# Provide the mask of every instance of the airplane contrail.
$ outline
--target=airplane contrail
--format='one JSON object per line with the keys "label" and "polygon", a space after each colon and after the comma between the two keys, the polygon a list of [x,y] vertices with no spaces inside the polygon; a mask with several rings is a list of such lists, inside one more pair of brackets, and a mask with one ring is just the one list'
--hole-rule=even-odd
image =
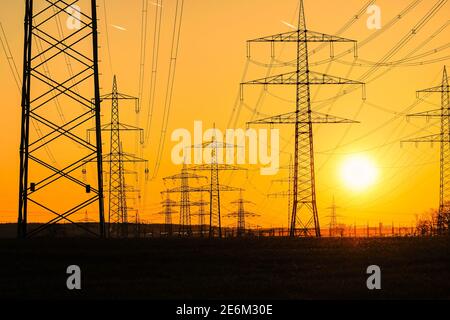
{"label": "airplane contrail", "polygon": [[123,27],[117,25],[111,24],[111,26],[119,30],[123,31],[127,31],[127,29]]}
{"label": "airplane contrail", "polygon": [[296,29],[298,28],[293,25],[287,22],[282,20],[281,22],[287,26],[293,29],[298,30]]}

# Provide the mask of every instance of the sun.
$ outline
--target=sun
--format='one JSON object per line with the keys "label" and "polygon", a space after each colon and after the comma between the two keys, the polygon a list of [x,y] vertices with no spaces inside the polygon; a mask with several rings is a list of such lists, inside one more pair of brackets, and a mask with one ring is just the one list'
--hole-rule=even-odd
{"label": "sun", "polygon": [[378,175],[378,170],[376,166],[373,161],[369,158],[365,156],[361,156],[352,156],[345,159],[342,164],[340,171],[341,178],[346,187],[354,191],[361,191],[365,190],[371,186],[376,182]]}

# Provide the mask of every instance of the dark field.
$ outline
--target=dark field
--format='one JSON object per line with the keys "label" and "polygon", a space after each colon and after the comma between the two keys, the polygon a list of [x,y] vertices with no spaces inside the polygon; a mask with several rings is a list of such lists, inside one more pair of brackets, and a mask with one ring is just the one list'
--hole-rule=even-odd
{"label": "dark field", "polygon": [[[186,299],[342,299],[352,298],[371,299],[389,298],[450,299],[450,242],[448,238],[346,239],[266,239],[230,240],[175,239],[121,240],[106,241],[79,239],[37,239],[24,241],[0,240],[0,298],[103,298]],[[77,292],[66,290],[66,267],[73,264],[80,265],[82,272],[82,290]],[[366,267],[373,264],[380,265],[382,272],[382,290],[370,291],[366,288]]]}

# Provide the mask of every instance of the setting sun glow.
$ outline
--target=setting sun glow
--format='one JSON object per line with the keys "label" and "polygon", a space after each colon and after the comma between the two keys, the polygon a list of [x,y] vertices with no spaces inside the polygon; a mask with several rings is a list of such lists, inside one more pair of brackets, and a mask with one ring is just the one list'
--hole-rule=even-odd
{"label": "setting sun glow", "polygon": [[361,156],[352,156],[345,159],[341,167],[340,174],[342,180],[346,187],[354,191],[362,191],[373,185],[376,181],[378,174],[378,170],[373,161],[367,157]]}

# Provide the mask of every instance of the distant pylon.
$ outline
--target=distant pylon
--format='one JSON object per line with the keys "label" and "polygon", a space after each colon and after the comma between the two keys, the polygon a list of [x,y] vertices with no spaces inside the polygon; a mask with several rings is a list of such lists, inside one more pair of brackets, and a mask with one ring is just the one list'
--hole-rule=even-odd
{"label": "distant pylon", "polygon": [[[65,21],[73,18],[66,2],[61,0],[46,1],[42,0],[25,0],[25,17],[21,129],[19,202],[18,223],[18,237],[23,238],[34,236],[51,226],[61,222],[69,222],[96,236],[105,237],[102,172],[102,142],[100,130],[100,102],[97,25],[97,5],[95,0],[90,1],[90,5],[86,5],[82,13],[82,19],[78,19],[79,27],[70,28],[66,36],[59,32],[55,25],[58,19]],[[98,234],[71,219],[73,215],[95,205],[97,206],[99,227]],[[74,174],[88,161],[96,162],[95,184],[90,185]],[[89,144],[80,134],[91,120],[95,121],[95,142]],[[32,230],[28,230],[28,211],[38,212],[40,225]],[[69,75],[59,69],[61,59],[65,59],[66,64],[72,66]],[[49,73],[50,69],[56,71],[52,78]],[[30,129],[37,128],[35,135]],[[78,87],[84,88],[79,92]],[[57,194],[62,191],[66,194]]]}
{"label": "distant pylon", "polygon": [[165,232],[167,236],[172,236],[173,232],[173,225],[172,218],[174,214],[178,213],[177,211],[172,208],[180,206],[177,202],[170,199],[170,193],[166,193],[166,198],[165,200],[161,202],[162,207],[162,211],[158,213],[164,215],[165,221]]}
{"label": "distant pylon", "polygon": [[202,176],[195,174],[189,172],[187,167],[184,163],[180,174],[175,175],[163,178],[164,182],[170,180],[179,182],[179,187],[172,189],[168,189],[162,193],[180,193],[180,226],[179,235],[184,236],[192,236],[192,227],[190,211],[191,204],[190,199],[190,193],[198,191],[190,187],[189,182],[192,179],[206,179],[206,176]]}
{"label": "distant pylon", "polygon": [[[111,100],[111,121],[101,127],[101,131],[110,132],[110,152],[103,155],[103,162],[109,164],[109,184],[108,191],[109,197],[108,220],[109,224],[108,233],[109,237],[120,237],[124,238],[128,237],[128,213],[127,198],[127,192],[136,191],[132,188],[128,188],[125,179],[126,172],[125,163],[145,163],[145,174],[148,175],[148,161],[131,154],[124,152],[121,136],[121,132],[140,132],[141,140],[143,144],[143,129],[120,122],[119,102],[123,100],[126,101],[134,101],[136,106],[139,103],[138,98],[123,94],[118,91],[117,77],[113,76],[112,93],[101,96],[101,100]],[[88,140],[90,140],[89,134],[92,129],[88,131]]]}
{"label": "distant pylon", "polygon": [[[129,214],[127,219],[134,218],[134,234],[135,238],[140,238],[141,232],[141,222],[140,218],[139,209],[132,208],[128,208],[127,213]],[[130,213],[134,213],[134,217],[132,214],[130,217]]]}
{"label": "distant pylon", "polygon": [[190,216],[198,216],[198,224],[200,228],[200,236],[203,237],[205,233],[204,226],[205,228],[206,222],[206,217],[210,215],[209,214],[206,209],[207,208],[205,207],[209,205],[209,202],[205,201],[203,193],[204,192],[200,193],[200,200],[195,202],[192,202],[191,205],[199,207],[198,211],[190,214],[192,215]]}
{"label": "distant pylon", "polygon": [[237,208],[236,207],[236,211],[230,213],[225,216],[230,217],[237,218],[237,236],[240,237],[245,235],[246,229],[246,217],[258,217],[259,215],[255,213],[245,210],[245,204],[249,204],[253,203],[243,198],[243,192],[241,189],[240,194],[240,198],[235,201],[231,202],[231,204],[235,204]]}
{"label": "distant pylon", "polygon": [[449,82],[446,67],[444,67],[442,81],[439,86],[422,90],[417,92],[418,96],[421,93],[441,93],[441,105],[440,109],[407,115],[408,118],[413,117],[438,118],[441,120],[440,127],[440,133],[438,134],[421,137],[416,139],[403,141],[404,142],[422,143],[426,142],[431,144],[436,143],[440,143],[440,186],[439,207],[437,221],[437,230],[438,234],[443,234],[445,227],[445,217],[449,215],[450,211],[450,97]]}
{"label": "distant pylon", "polygon": [[[307,30],[303,2],[300,0],[298,30],[248,41],[248,50],[247,54],[250,58],[250,44],[255,42],[268,43],[272,44],[272,55],[274,50],[273,45],[278,42],[289,42],[297,44],[296,71],[247,82],[241,83],[241,89],[245,85],[296,85],[296,107],[294,112],[289,113],[250,122],[248,124],[295,124],[295,141],[294,174],[292,202],[292,213],[290,229],[290,236],[293,237],[297,235],[306,236],[314,235],[320,237],[320,227],[316,199],[316,191],[314,161],[313,124],[346,123],[356,123],[354,121],[311,111],[310,85],[342,85],[346,84],[359,85],[363,83],[355,81],[310,71],[309,62],[308,44],[312,42],[317,43],[329,42],[332,48],[335,42],[345,42],[352,43],[356,46],[356,41],[315,32]],[[241,100],[244,96],[241,91]]]}
{"label": "distant pylon", "polygon": [[329,229],[329,237],[335,237],[339,235],[339,227],[337,219],[337,211],[338,207],[336,205],[334,197],[333,196],[333,201],[331,206],[332,207],[326,208],[330,210],[330,216],[327,216],[330,218]]}
{"label": "distant pylon", "polygon": [[240,191],[241,189],[219,184],[220,172],[231,171],[246,170],[246,169],[236,166],[220,163],[218,157],[219,149],[235,148],[236,146],[218,141],[215,134],[211,140],[193,148],[211,149],[211,155],[210,162],[206,164],[191,166],[188,170],[199,171],[206,171],[210,173],[210,185],[205,187],[210,194],[210,208],[209,237],[213,238],[217,235],[220,239],[222,236],[221,207],[220,192],[227,192]]}

